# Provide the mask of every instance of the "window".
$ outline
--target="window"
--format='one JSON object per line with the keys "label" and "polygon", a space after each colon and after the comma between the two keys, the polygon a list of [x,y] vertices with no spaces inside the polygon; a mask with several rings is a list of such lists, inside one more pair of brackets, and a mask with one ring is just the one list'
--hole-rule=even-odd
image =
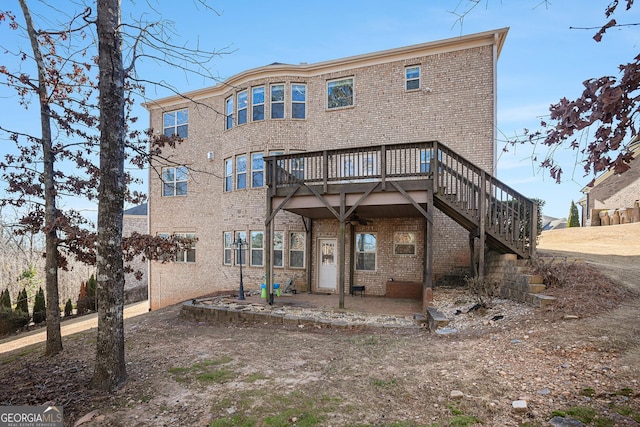
{"label": "window", "polygon": [[305,232],[293,232],[290,234],[289,249],[289,268],[304,268],[305,248]]}
{"label": "window", "polygon": [[394,244],[394,255],[416,255],[416,238],[415,233],[409,232],[395,232],[394,235],[393,246]]}
{"label": "window", "polygon": [[233,114],[234,108],[233,101],[233,97],[230,97],[226,99],[226,129],[231,129],[233,126]]}
{"label": "window", "polygon": [[420,66],[411,66],[405,68],[405,84],[406,90],[414,90],[420,88]]}
{"label": "window", "polygon": [[252,89],[252,121],[259,121],[264,120],[264,107],[265,93],[265,89],[262,85],[262,87],[257,87]]}
{"label": "window", "polygon": [[293,119],[305,119],[306,115],[306,84],[292,84],[291,88],[292,104],[292,109],[291,113]]}
{"label": "window", "polygon": [[[237,250],[236,257],[235,261],[236,265],[246,265],[246,249],[240,249],[242,250]],[[235,233],[236,237],[235,241],[241,241],[245,243],[248,243],[247,238],[247,233],[244,231],[238,231]]]}
{"label": "window", "polygon": [[250,235],[251,235],[250,244],[250,266],[263,266],[264,240],[264,233],[261,231],[252,231]]}
{"label": "window", "polygon": [[223,265],[232,265],[233,259],[233,247],[232,249],[233,236],[232,232],[224,232],[224,244]]}
{"label": "window", "polygon": [[340,172],[343,174],[340,176],[346,178],[351,177],[374,177],[378,174],[377,169],[377,157],[376,153],[360,152],[342,156],[340,159],[341,167]]}
{"label": "window", "polygon": [[[195,263],[196,259],[196,255],[195,242],[183,245],[183,247],[177,250],[176,255],[176,262],[189,263]],[[195,239],[195,233],[176,233],[176,236],[187,239]]]}
{"label": "window", "polygon": [[226,159],[225,162],[225,170],[224,191],[227,192],[232,191],[233,177],[233,166],[232,159]]}
{"label": "window", "polygon": [[273,267],[284,267],[284,233],[281,231],[274,231],[273,236]]}
{"label": "window", "polygon": [[246,187],[247,164],[247,160],[246,155],[236,156],[236,189],[245,189]]}
{"label": "window", "polygon": [[[420,151],[420,173],[431,173],[431,161],[433,157],[433,149],[425,149]],[[438,156],[438,161],[441,162],[442,160],[442,152],[440,152]],[[443,172],[442,171],[442,166],[439,166],[439,173]]]}
{"label": "window", "polygon": [[304,179],[304,161],[305,159],[301,157],[302,158],[295,158],[291,159],[291,174],[296,178],[300,179]]}
{"label": "window", "polygon": [[[172,261],[174,260],[173,256],[169,255],[168,253],[164,253],[164,251],[159,247],[155,249],[158,255],[157,261],[166,262]],[[168,233],[159,232],[158,234],[157,232],[157,237],[168,240],[170,238],[170,234]]]}
{"label": "window", "polygon": [[330,109],[345,107],[353,105],[353,78],[347,78],[345,79],[329,81],[327,87],[327,108]]}
{"label": "window", "polygon": [[164,112],[163,119],[163,131],[165,136],[170,137],[176,135],[181,138],[188,138],[188,110],[186,109],[165,113]]}
{"label": "window", "polygon": [[284,118],[284,108],[285,88],[284,84],[280,84],[276,85],[271,85],[271,119],[280,119]]}
{"label": "window", "polygon": [[247,123],[247,112],[248,102],[247,95],[248,97],[247,89],[237,93],[238,110],[237,123],[238,125]]}
{"label": "window", "polygon": [[253,153],[251,156],[251,171],[252,177],[251,185],[253,188],[262,187],[264,184],[264,153]]}
{"label": "window", "polygon": [[376,235],[369,233],[357,233],[355,240],[355,254],[356,270],[365,271],[375,271],[376,267]]}
{"label": "window", "polygon": [[181,166],[177,167],[167,167],[162,169],[163,192],[163,196],[178,196],[187,195],[187,179],[188,175],[186,166]]}

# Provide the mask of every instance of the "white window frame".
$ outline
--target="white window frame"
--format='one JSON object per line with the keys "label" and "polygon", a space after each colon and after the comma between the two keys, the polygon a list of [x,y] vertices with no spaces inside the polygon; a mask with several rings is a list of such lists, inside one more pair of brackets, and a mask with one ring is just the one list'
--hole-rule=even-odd
{"label": "white window frame", "polygon": [[232,245],[233,239],[233,232],[223,232],[223,265],[233,266],[234,252]]}
{"label": "white window frame", "polygon": [[226,117],[225,125],[225,129],[229,130],[233,128],[234,112],[234,102],[233,95],[225,99],[225,119]]}
{"label": "white window frame", "polygon": [[[163,134],[168,137],[175,135],[183,139],[188,137],[188,109],[177,110],[163,113]],[[180,134],[184,132],[184,136]]]}
{"label": "white window frame", "polygon": [[[264,153],[251,153],[251,188],[259,188],[264,187],[264,181],[265,177],[264,172]],[[259,159],[262,164],[261,168],[255,168],[256,161],[254,160]],[[260,175],[260,185],[256,185],[256,177]]]}
{"label": "white window frame", "polygon": [[[288,254],[289,268],[294,269],[304,269],[306,260],[306,233],[304,232],[295,231],[289,233],[289,249]],[[302,253],[302,265],[292,265],[292,255],[295,253]],[[293,241],[294,235],[298,235],[302,236],[302,249],[295,246]]]}
{"label": "white window frame", "polygon": [[[272,258],[273,268],[284,268],[284,263],[285,245],[284,232],[282,231],[273,231],[273,251],[274,255]],[[275,258],[276,260],[275,254],[278,250],[280,253],[280,264],[275,264]]]}
{"label": "white window frame", "polygon": [[248,92],[246,89],[237,93],[237,125],[246,124],[248,121]]}
{"label": "white window frame", "polygon": [[[419,90],[421,87],[421,65],[413,65],[405,67],[405,90],[410,91]],[[417,76],[415,76],[413,70],[417,69]],[[409,87],[411,84],[412,86],[417,83],[417,87]]]}
{"label": "white window frame", "polygon": [[[171,197],[184,196],[188,195],[188,170],[186,166],[173,166],[162,168],[162,197]],[[172,188],[171,194],[166,193],[166,189]],[[184,192],[178,193],[178,188],[184,188]],[[172,179],[169,180],[169,171],[171,171]]]}
{"label": "white window frame", "polygon": [[[265,86],[260,86],[252,88],[252,121],[265,121],[265,98],[266,94],[265,90]],[[261,89],[262,95],[262,102],[256,102],[256,91],[260,91]],[[256,119],[256,114],[257,108],[261,108],[261,118]]]}
{"label": "white window frame", "polygon": [[[196,246],[195,242],[183,249],[177,251],[176,254],[175,262],[180,263],[190,264],[196,262]],[[195,233],[175,233],[175,235],[184,238],[195,239],[196,235]],[[189,255],[192,254],[192,260],[189,260]]]}
{"label": "white window frame", "polygon": [[225,159],[224,164],[225,169],[224,172],[224,192],[231,192],[233,189],[233,158]]}
{"label": "white window frame", "polygon": [[[326,87],[326,103],[327,101],[326,107],[328,110],[332,110],[344,108],[349,108],[355,106],[355,80],[353,76],[349,77],[345,77],[337,79],[328,80]],[[350,102],[339,102],[340,98],[335,98],[333,101],[331,95],[333,93],[333,89],[342,85],[350,85],[351,89],[351,97],[343,97]]]}
{"label": "white window frame", "polygon": [[[355,246],[354,250],[355,254],[355,271],[377,271],[377,237],[376,233],[372,233],[358,232],[355,236]],[[373,269],[369,268],[361,268],[359,257],[361,253],[363,255],[372,254],[373,252],[374,258],[374,264]],[[363,235],[370,235],[374,237],[374,242],[375,246],[373,250],[365,248],[360,248],[361,245],[359,244],[362,240],[361,241]]]}
{"label": "white window frame", "polygon": [[[248,247],[249,253],[250,265],[256,267],[264,267],[264,231],[250,231],[249,249]],[[256,237],[261,235],[260,240],[260,246],[254,245],[254,237]],[[254,263],[254,254],[259,254],[259,263]]]}
{"label": "white window frame", "polygon": [[397,256],[415,256],[417,252],[417,240],[415,232],[394,232],[393,243],[393,254]]}
{"label": "white window frame", "polygon": [[[286,94],[286,85],[283,83],[276,84],[272,84],[270,87],[269,97],[270,101],[270,118],[278,120],[279,119],[284,119],[286,116],[285,106]],[[274,117],[274,105],[279,105],[282,104],[282,117]],[[274,100],[274,89],[281,86],[282,90],[282,100],[278,99]]]}
{"label": "white window frame", "polygon": [[[302,120],[306,119],[306,112],[307,90],[307,85],[303,83],[291,83],[291,115],[292,119]],[[302,117],[296,117],[295,115],[296,109],[293,107],[298,105],[302,105]],[[303,88],[302,95],[302,100],[296,98],[296,93],[301,93],[297,87]]]}
{"label": "white window frame", "polygon": [[[247,156],[245,154],[236,156],[236,160],[235,164],[236,168],[236,177],[235,181],[236,185],[236,190],[247,189]],[[240,183],[241,179],[245,179],[243,183]],[[243,162],[243,167],[241,162]]]}

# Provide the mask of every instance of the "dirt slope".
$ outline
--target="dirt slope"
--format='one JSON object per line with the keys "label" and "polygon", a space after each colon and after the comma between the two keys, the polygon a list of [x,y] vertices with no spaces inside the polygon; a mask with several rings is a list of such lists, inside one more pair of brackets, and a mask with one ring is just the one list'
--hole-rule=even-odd
{"label": "dirt slope", "polygon": [[[589,426],[640,426],[640,313],[637,297],[597,315],[592,312],[569,317],[561,313],[526,307],[526,311],[503,311],[501,317],[469,309],[476,301],[462,290],[456,302],[467,327],[452,335],[437,335],[422,329],[395,329],[337,330],[310,326],[203,323],[189,322],[179,317],[179,305],[129,318],[125,324],[128,381],[121,390],[105,396],[86,387],[94,369],[95,329],[64,338],[64,353],[44,359],[42,343],[0,355],[0,405],[29,405],[51,403],[64,406],[65,426],[171,426],[402,426],[406,427],[485,426],[546,426],[554,411],[594,411]],[[541,254],[559,257],[582,258],[602,271],[618,275],[627,287],[637,288],[640,268],[640,224],[544,232],[540,242]],[[591,304],[611,297],[592,294],[597,270],[588,270],[585,280],[566,293],[588,299]],[[527,408],[520,413],[512,407],[515,400],[526,400]],[[495,300],[493,309],[503,310],[504,303]],[[579,263],[569,267],[579,271]]]}

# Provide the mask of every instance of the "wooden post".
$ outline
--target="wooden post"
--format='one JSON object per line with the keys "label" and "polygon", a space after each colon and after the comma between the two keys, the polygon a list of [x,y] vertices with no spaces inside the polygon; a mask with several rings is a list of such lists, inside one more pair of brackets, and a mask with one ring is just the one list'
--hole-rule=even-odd
{"label": "wooden post", "polygon": [[487,185],[485,172],[482,170],[481,175],[479,204],[480,203],[478,215],[479,221],[479,258],[478,275],[480,278],[484,277],[485,249],[485,242],[486,234],[485,236],[487,194],[488,194],[486,186]]}

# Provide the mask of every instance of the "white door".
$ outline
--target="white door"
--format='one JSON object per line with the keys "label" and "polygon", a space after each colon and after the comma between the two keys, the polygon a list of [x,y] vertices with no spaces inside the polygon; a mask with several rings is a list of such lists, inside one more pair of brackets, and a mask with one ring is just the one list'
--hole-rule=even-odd
{"label": "white door", "polygon": [[319,267],[319,272],[318,285],[320,289],[336,291],[337,281],[337,243],[336,239],[319,239],[318,243],[319,249],[318,251],[319,257],[318,263]]}

